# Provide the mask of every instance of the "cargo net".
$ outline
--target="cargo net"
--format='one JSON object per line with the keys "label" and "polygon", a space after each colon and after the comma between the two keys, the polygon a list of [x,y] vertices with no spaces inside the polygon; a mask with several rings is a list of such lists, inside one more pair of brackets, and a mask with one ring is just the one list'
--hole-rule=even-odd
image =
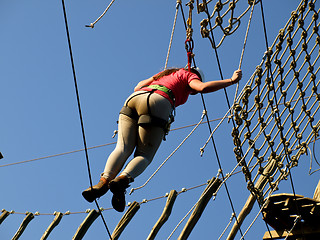
{"label": "cargo net", "polygon": [[[203,12],[207,13],[207,18],[202,20],[200,24],[201,28],[201,34],[203,38],[208,38],[212,44],[213,48],[219,48],[222,44],[226,37],[236,32],[239,27],[241,23],[242,18],[249,12],[253,5],[258,3],[259,1],[248,0],[248,4],[245,9],[239,9],[240,6],[236,5],[240,0],[228,0],[223,2],[220,0],[215,3],[213,12],[209,14],[208,6],[211,5],[212,0],[207,1],[203,0],[203,3],[199,3],[199,0],[197,2],[197,9],[198,13]],[[211,32],[215,31],[216,37],[220,39],[218,45],[214,42]],[[237,17],[235,10],[238,12],[242,12]]]}
{"label": "cargo net", "polygon": [[[320,105],[319,82],[317,75],[319,71],[319,53],[320,37],[318,31],[319,26],[318,15],[319,11],[315,10],[315,1],[302,1],[295,12],[293,11],[289,20],[283,29],[281,29],[273,44],[269,48],[260,64],[237,99],[232,109],[235,126],[232,131],[233,141],[235,146],[234,153],[248,183],[248,189],[257,199],[261,206],[267,194],[276,190],[280,181],[286,179],[290,173],[291,168],[297,166],[300,156],[308,153],[309,145],[316,140],[319,134],[320,122],[320,116],[319,109]],[[264,181],[258,181],[259,177],[263,177]]]}

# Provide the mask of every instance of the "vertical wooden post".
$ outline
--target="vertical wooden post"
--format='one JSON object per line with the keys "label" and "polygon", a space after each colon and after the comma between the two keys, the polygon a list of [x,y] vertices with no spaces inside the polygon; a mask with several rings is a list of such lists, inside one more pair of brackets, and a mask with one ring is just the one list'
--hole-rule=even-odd
{"label": "vertical wooden post", "polygon": [[[251,194],[250,195],[247,200],[240,213],[238,216],[237,220],[234,224],[227,238],[227,240],[233,240],[235,237],[242,224],[246,217],[251,211],[255,202],[256,198],[256,197]],[[267,183],[268,177],[266,176],[270,176],[275,170],[277,166],[276,160],[272,159],[266,166],[263,172],[255,184],[255,188],[256,188],[262,191]]]}
{"label": "vertical wooden post", "polygon": [[163,225],[168,219],[171,214],[174,202],[175,202],[177,196],[177,192],[175,190],[171,190],[167,198],[166,204],[162,213],[160,217],[152,229],[147,239],[148,240],[154,240],[158,232]]}
{"label": "vertical wooden post", "polygon": [[178,239],[179,240],[186,240],[195,226],[202,214],[209,201],[220,185],[221,184],[221,180],[217,178],[213,177],[210,181],[208,185],[202,194],[199,200],[196,205],[196,206],[189,219],[181,233]]}
{"label": "vertical wooden post", "polygon": [[18,230],[12,239],[12,240],[16,240],[19,239],[22,234],[30,222],[34,217],[33,213],[27,212],[27,216],[25,217]]}
{"label": "vertical wooden post", "polygon": [[59,212],[54,213],[55,217],[53,221],[49,226],[43,235],[40,240],[45,240],[47,239],[49,235],[52,231],[60,222],[63,216],[63,213]]}
{"label": "vertical wooden post", "polygon": [[93,209],[94,210],[91,210],[85,219],[81,224],[77,230],[75,234],[72,239],[75,240],[81,240],[84,236],[89,228],[99,215],[99,212],[97,210]]}
{"label": "vertical wooden post", "polygon": [[318,201],[320,201],[320,179],[316,187],[313,198],[314,199]]}
{"label": "vertical wooden post", "polygon": [[0,225],[6,218],[7,217],[8,217],[10,213],[4,209],[3,208],[2,213],[0,217]]}
{"label": "vertical wooden post", "polygon": [[116,227],[111,236],[112,240],[114,240],[118,239],[125,228],[134,216],[136,213],[140,208],[140,204],[134,201],[130,206],[129,208],[123,216]]}

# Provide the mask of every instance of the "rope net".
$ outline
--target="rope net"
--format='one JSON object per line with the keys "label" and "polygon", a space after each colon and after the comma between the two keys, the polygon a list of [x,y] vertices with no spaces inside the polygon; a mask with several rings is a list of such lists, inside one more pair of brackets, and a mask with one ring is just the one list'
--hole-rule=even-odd
{"label": "rope net", "polygon": [[[320,67],[319,63],[320,37],[318,32],[319,26],[319,10],[315,8],[316,0],[302,0],[296,10],[292,12],[290,17],[284,28],[280,30],[272,45],[267,47],[267,51],[243,90],[235,100],[231,110],[235,125],[232,130],[235,157],[246,179],[247,187],[251,194],[232,229],[227,239],[233,239],[240,227],[250,208],[256,199],[261,209],[270,195],[278,189],[280,181],[290,178],[293,190],[295,193],[290,170],[296,167],[301,156],[308,153],[309,145],[316,140],[319,135],[320,123],[319,103],[320,99],[317,76]],[[212,14],[200,23],[202,37],[208,38],[213,49],[217,49],[223,42],[225,38],[235,32],[238,28],[242,18],[252,7],[260,2],[248,1],[248,7],[244,10],[236,9],[243,13],[235,18],[235,12],[238,0],[224,2],[217,1]],[[208,11],[208,6],[211,1],[200,3],[197,0],[198,12]],[[213,34],[221,35],[219,44],[214,44]]]}
{"label": "rope net", "polygon": [[[241,19],[248,13],[253,4],[257,4],[259,1],[248,0],[248,6],[244,9],[239,9],[237,4],[240,0],[228,0],[224,2],[219,0],[215,3],[213,12],[206,18],[202,20],[200,24],[201,28],[201,34],[203,38],[208,38],[211,43],[213,48],[219,48],[227,36],[231,35],[236,32],[239,27],[241,23]],[[203,3],[199,3],[199,0],[197,0],[197,9],[198,13],[206,11],[208,5],[212,0],[207,1],[203,1]],[[213,40],[210,34],[213,30],[215,33],[219,33],[220,37],[219,43],[215,45]],[[239,16],[235,17],[235,10],[242,12]],[[209,25],[209,22],[211,22],[214,21],[214,25]]]}
{"label": "rope net", "polygon": [[[265,54],[262,61],[233,105],[233,115],[236,125],[232,130],[235,156],[248,182],[248,188],[262,206],[264,197],[270,190],[276,190],[278,185],[281,180],[287,179],[291,168],[297,166],[301,155],[306,154],[310,143],[319,135],[320,121],[314,121],[319,118],[319,105],[320,95],[318,91],[319,80],[317,80],[317,74],[319,70],[319,51],[320,37],[318,31],[319,25],[318,16],[319,11],[315,10],[315,1],[302,0],[297,9],[293,11],[290,18],[284,28],[280,30],[278,35],[272,45]],[[209,38],[209,34],[203,34],[220,28],[223,33],[222,39],[216,47],[220,45],[225,37],[235,32],[241,19],[248,10],[253,2],[249,0],[247,9],[237,18],[232,17],[237,1],[227,1],[223,3],[218,1],[210,18],[217,15],[214,27],[206,32],[206,28],[202,28],[202,34]],[[268,184],[263,184],[258,187],[254,184],[262,174],[267,180]],[[231,14],[228,27],[222,27],[222,19],[227,17],[227,13]],[[229,8],[221,15],[222,9],[229,3]],[[198,9],[204,8],[204,4],[198,4]],[[206,19],[201,22],[202,27],[204,22],[210,20]],[[241,155],[241,148],[245,154]],[[268,171],[265,170],[268,165]]]}

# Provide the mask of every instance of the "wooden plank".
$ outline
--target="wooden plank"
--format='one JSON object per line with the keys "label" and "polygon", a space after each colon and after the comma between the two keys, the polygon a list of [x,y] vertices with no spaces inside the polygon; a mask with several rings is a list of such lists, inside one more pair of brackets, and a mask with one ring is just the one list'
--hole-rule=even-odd
{"label": "wooden plank", "polygon": [[175,190],[171,190],[167,198],[166,204],[162,213],[160,217],[152,229],[147,239],[147,240],[151,240],[155,239],[156,236],[160,229],[163,225],[168,219],[171,214],[173,206],[177,196],[177,192]]}
{"label": "wooden plank", "polygon": [[0,225],[10,214],[10,213],[4,209],[3,208],[2,213],[0,217]]}
{"label": "wooden plank", "polygon": [[199,201],[197,202],[196,206],[184,228],[178,238],[178,240],[184,240],[188,238],[191,232],[200,218],[204,210],[212,196],[217,190],[221,184],[221,180],[217,178],[213,177],[210,181],[208,185],[200,197]]}
{"label": "wooden plank", "polygon": [[19,239],[22,234],[30,222],[34,217],[34,214],[29,212],[26,212],[27,216],[25,217],[18,230],[14,236],[11,240],[15,240]]}
{"label": "wooden plank", "polygon": [[60,222],[63,216],[63,213],[59,212],[54,213],[55,217],[54,219],[47,229],[43,235],[40,240],[45,240],[47,239],[49,235],[52,231]]}
{"label": "wooden plank", "polygon": [[[250,194],[237,219],[229,233],[227,240],[233,240],[235,237],[242,224],[246,217],[251,211],[255,202],[256,198],[256,197],[251,194]],[[263,173],[256,182],[255,184],[255,188],[260,190],[261,191],[263,190],[268,180],[267,176],[273,174],[277,167],[277,162],[273,158],[266,166],[263,172]]]}
{"label": "wooden plank", "polygon": [[282,239],[288,236],[288,237],[293,236],[291,232],[289,235],[286,231],[271,231],[269,232],[270,231],[266,232],[265,233],[263,237],[263,240],[280,239]]}
{"label": "wooden plank", "polygon": [[306,198],[301,195],[296,195],[283,193],[283,194],[272,195],[269,199],[266,205],[262,211],[265,221],[276,230],[287,230],[291,229],[297,215],[301,215],[302,222],[298,222],[296,227],[300,227],[301,223],[303,223],[307,226],[312,226],[317,225],[317,222],[320,222],[320,216],[319,201],[310,198]]}
{"label": "wooden plank", "polygon": [[129,208],[123,216],[116,227],[112,234],[111,239],[114,240],[118,239],[125,228],[129,223],[136,213],[140,208],[140,204],[135,201],[130,205],[130,207]]}
{"label": "wooden plank", "polygon": [[[300,237],[306,237],[302,239],[320,239],[320,228],[311,228],[307,226],[304,227],[299,229],[295,229],[290,233],[288,235],[288,232],[283,230],[278,231],[274,230],[275,231],[265,232],[265,233],[263,237],[263,240],[280,239],[286,238],[286,236],[288,240],[291,239],[296,239]],[[270,235],[271,232],[271,237]]]}
{"label": "wooden plank", "polygon": [[320,179],[316,187],[314,194],[313,199],[320,201]]}
{"label": "wooden plank", "polygon": [[84,236],[89,228],[96,219],[100,214],[97,210],[93,209],[94,210],[91,210],[83,222],[81,223],[72,239],[75,240],[81,240]]}

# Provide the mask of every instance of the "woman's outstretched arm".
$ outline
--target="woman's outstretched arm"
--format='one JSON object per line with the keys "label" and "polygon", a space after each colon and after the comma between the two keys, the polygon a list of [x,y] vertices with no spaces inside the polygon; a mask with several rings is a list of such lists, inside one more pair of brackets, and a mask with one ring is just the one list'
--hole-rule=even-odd
{"label": "woman's outstretched arm", "polygon": [[153,83],[154,79],[155,78],[151,77],[150,78],[143,80],[138,83],[134,89],[134,91],[136,91],[142,88],[142,87],[150,85],[152,81]]}
{"label": "woman's outstretched arm", "polygon": [[239,70],[234,71],[233,75],[230,79],[226,79],[217,81],[201,82],[200,80],[192,80],[189,84],[190,87],[195,91],[201,93],[208,93],[216,91],[229,86],[238,82],[239,82],[242,77],[242,72],[239,68]]}

